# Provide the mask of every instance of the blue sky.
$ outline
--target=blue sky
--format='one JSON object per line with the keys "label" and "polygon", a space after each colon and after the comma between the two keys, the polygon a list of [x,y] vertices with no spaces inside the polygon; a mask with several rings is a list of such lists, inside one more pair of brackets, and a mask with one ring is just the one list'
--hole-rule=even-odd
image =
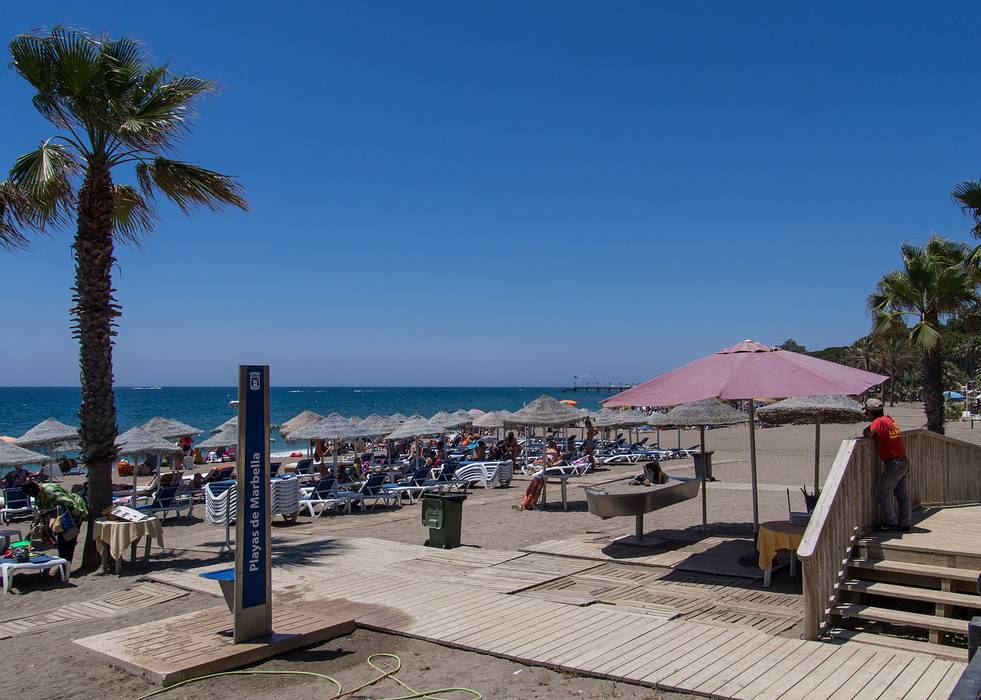
{"label": "blue sky", "polygon": [[[978,97],[972,81],[981,8],[975,3],[747,3],[553,2],[141,3],[103,2],[9,3],[0,19],[1,36],[59,22],[136,38],[175,70],[221,80],[222,92],[203,101],[182,157],[240,177],[253,212],[196,213],[188,219],[171,207],[142,249],[120,249],[115,282],[124,309],[115,357],[118,384],[229,385],[239,362],[269,362],[279,385],[553,385],[587,374],[591,381],[639,381],[746,337],[776,344],[791,336],[809,347],[848,343],[869,327],[863,300],[881,274],[897,264],[900,240],[924,241],[932,231],[966,240],[970,224],[948,197],[956,182],[981,175]],[[4,385],[77,384],[77,350],[67,328],[73,267],[66,233],[14,254],[0,252],[0,303],[5,326],[0,358]],[[53,131],[30,105],[31,92],[4,61],[0,73],[0,172]]]}

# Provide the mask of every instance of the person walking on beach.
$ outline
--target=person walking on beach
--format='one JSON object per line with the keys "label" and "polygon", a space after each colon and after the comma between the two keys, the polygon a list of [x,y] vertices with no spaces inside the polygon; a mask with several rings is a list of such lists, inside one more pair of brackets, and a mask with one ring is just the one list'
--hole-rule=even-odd
{"label": "person walking on beach", "polygon": [[585,434],[584,447],[587,455],[588,455],[590,464],[595,467],[594,448],[594,440],[598,432],[596,428],[593,425],[591,418],[587,417],[584,422],[585,428]]}
{"label": "person walking on beach", "polygon": [[[27,481],[22,488],[24,493],[33,498],[38,512],[36,518],[56,537],[58,556],[71,563],[77,543],[78,534],[81,523],[88,515],[88,507],[84,499],[54,483],[46,483],[40,484],[34,481]],[[70,525],[65,519],[66,514],[71,521]]]}
{"label": "person walking on beach", "polygon": [[877,484],[877,496],[881,530],[892,531],[909,531],[911,527],[911,507],[909,495],[909,464],[905,443],[900,430],[893,418],[884,414],[883,403],[877,399],[869,399],[866,403],[866,414],[873,422],[863,430],[863,435],[868,438],[874,438],[877,450],[884,467]]}

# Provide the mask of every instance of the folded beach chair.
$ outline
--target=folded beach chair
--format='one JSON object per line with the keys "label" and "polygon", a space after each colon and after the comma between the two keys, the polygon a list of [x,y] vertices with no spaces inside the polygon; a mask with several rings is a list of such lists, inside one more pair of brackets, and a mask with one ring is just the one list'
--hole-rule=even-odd
{"label": "folded beach chair", "polygon": [[339,495],[335,490],[336,479],[329,477],[320,479],[299,502],[301,511],[306,508],[311,517],[319,517],[328,509],[339,513],[341,509],[349,513],[351,509],[351,498]]}
{"label": "folded beach chair", "polygon": [[0,511],[0,523],[5,524],[11,522],[11,518],[31,516],[34,510],[32,506],[30,497],[25,494],[19,486],[3,489],[4,504]]}
{"label": "folded beach chair", "polygon": [[186,517],[192,517],[194,501],[189,494],[179,492],[179,487],[175,485],[159,487],[155,492],[153,501],[147,505],[136,507],[141,512],[154,514],[163,513],[163,519],[165,523],[168,511],[174,511],[176,517],[180,517],[180,510],[187,508]]}

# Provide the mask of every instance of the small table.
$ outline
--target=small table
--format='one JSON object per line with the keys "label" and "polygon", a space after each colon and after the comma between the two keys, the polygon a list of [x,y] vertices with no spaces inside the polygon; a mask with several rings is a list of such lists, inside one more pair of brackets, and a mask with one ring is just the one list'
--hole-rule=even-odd
{"label": "small table", "polygon": [[12,559],[0,559],[0,571],[2,575],[3,593],[9,592],[14,574],[26,571],[46,570],[57,567],[63,582],[67,582],[69,562],[62,558],[41,555],[33,558],[29,562],[19,563]]}
{"label": "small table", "polygon": [[561,499],[563,510],[567,512],[568,508],[567,491],[567,482],[573,475],[555,474],[546,474],[544,476],[541,500],[543,509],[547,502],[546,495],[547,485],[550,479],[558,479],[560,483]]}
{"label": "small table", "polygon": [[791,550],[790,569],[791,576],[795,576],[796,568],[796,551],[800,544],[805,531],[805,527],[794,525],[785,521],[771,521],[760,524],[758,533],[757,546],[759,557],[759,566],[764,572],[763,588],[769,588],[771,579],[773,558],[778,550],[785,549]]}
{"label": "small table", "polygon": [[150,517],[140,521],[117,521],[100,518],[93,523],[93,536],[97,550],[101,553],[103,571],[108,573],[109,567],[108,561],[110,554],[115,561],[115,570],[117,575],[121,575],[123,553],[128,545],[131,550],[131,561],[135,562],[137,544],[141,538],[145,538],[143,562],[147,567],[151,545],[151,539],[156,539],[159,547],[163,547],[162,526],[158,517]]}

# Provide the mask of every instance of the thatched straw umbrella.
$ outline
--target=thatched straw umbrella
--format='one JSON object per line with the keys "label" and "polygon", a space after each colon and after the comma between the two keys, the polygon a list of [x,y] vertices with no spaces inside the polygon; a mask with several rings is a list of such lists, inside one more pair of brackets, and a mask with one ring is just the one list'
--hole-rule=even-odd
{"label": "thatched straw umbrella", "polygon": [[315,440],[329,440],[334,442],[333,457],[334,474],[337,474],[337,448],[336,441],[341,440],[349,440],[372,436],[371,430],[351,421],[336,413],[332,413],[324,418],[303,425],[291,434],[298,439]]}
{"label": "thatched straw umbrella", "polygon": [[[444,433],[444,428],[420,416],[413,416],[408,419],[395,430],[386,437],[387,440],[394,440],[415,438]],[[419,462],[419,451],[417,448],[415,464],[417,469]]]}
{"label": "thatched straw umbrella", "polygon": [[[505,427],[543,427],[543,440],[547,433],[547,427],[565,427],[574,425],[584,418],[577,409],[562,403],[549,395],[542,395],[524,407],[514,412],[504,420]],[[544,446],[543,449],[543,467],[547,466],[544,462]]]}
{"label": "thatched straw umbrella", "polygon": [[214,435],[226,430],[232,429],[237,431],[238,427],[238,417],[234,416],[215,428],[210,430],[208,434]]}
{"label": "thatched straw umbrella", "polygon": [[0,441],[0,467],[14,467],[29,464],[43,464],[49,461],[49,456],[29,450],[7,442]]}
{"label": "thatched straw umbrella", "polygon": [[399,422],[399,423],[403,423],[409,418],[404,415],[397,412],[388,417]]}
{"label": "thatched straw umbrella", "polygon": [[78,428],[67,425],[53,418],[47,418],[23,434],[14,441],[15,445],[29,449],[38,447],[51,448],[76,449],[80,438]]}
{"label": "thatched straw umbrella", "polygon": [[54,418],[47,418],[26,432],[13,442],[17,446],[33,450],[39,450],[48,456],[49,468],[49,476],[53,481],[55,477],[52,461],[53,463],[53,452],[75,451],[80,449],[80,437],[78,428],[63,423]]}
{"label": "thatched straw umbrella", "polygon": [[488,429],[500,429],[504,427],[504,423],[506,411],[491,411],[475,418],[472,423],[475,428]]}
{"label": "thatched straw umbrella", "polygon": [[[140,427],[135,427],[117,436],[115,444],[117,449],[117,456],[153,456],[159,458],[163,456],[175,456],[183,453],[182,449],[174,443],[163,438]],[[137,471],[135,463],[133,469],[133,492],[135,497],[137,486]]]}
{"label": "thatched straw umbrella", "polygon": [[789,398],[758,409],[757,415],[767,422],[779,424],[815,424],[814,493],[817,494],[820,484],[820,432],[821,424],[851,424],[864,421],[865,417],[862,405],[845,395],[820,395]]}
{"label": "thatched straw umbrella", "polygon": [[313,421],[319,420],[324,417],[311,410],[305,410],[284,422],[279,427],[279,431],[282,437],[288,441],[293,441],[290,435],[291,432]]}
{"label": "thatched straw umbrella", "polygon": [[207,450],[233,447],[237,447],[239,440],[239,434],[237,422],[229,425],[224,429],[215,431],[210,437],[198,444],[198,450]]}
{"label": "thatched straw umbrella", "polygon": [[203,431],[177,420],[155,416],[139,427],[164,439],[178,439],[184,437],[195,437],[202,434]]}
{"label": "thatched straw umbrella", "polygon": [[473,408],[465,411],[475,419],[487,413],[481,409]]}
{"label": "thatched straw umbrella", "polygon": [[[749,421],[748,415],[715,398],[710,398],[679,405],[674,408],[664,415],[664,421],[677,426],[698,426],[700,434],[700,451],[704,456],[705,450],[705,428],[709,425],[731,425]],[[701,490],[702,502],[702,524],[707,525],[707,498],[705,480],[705,469],[703,465]]]}

